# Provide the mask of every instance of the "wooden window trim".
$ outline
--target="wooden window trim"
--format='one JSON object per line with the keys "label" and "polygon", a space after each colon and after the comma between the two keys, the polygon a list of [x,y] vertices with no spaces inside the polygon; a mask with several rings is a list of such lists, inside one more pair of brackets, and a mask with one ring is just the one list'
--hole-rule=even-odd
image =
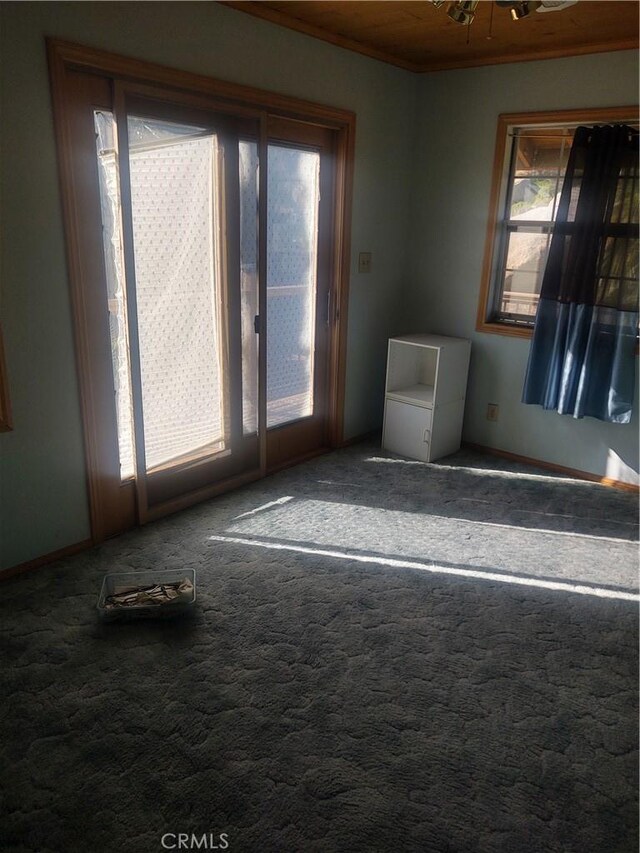
{"label": "wooden window trim", "polygon": [[547,112],[504,114],[499,115],[498,119],[489,204],[489,208],[476,323],[476,331],[506,336],[531,339],[533,331],[531,327],[511,325],[504,322],[488,320],[493,292],[492,272],[494,260],[496,228],[500,220],[503,184],[505,173],[505,158],[507,154],[508,132],[510,126],[573,123],[599,123],[628,121],[630,116],[637,115],[638,105],[622,107],[586,108]]}
{"label": "wooden window trim", "polygon": [[[158,86],[193,97],[195,106],[201,100],[211,109],[258,117],[260,125],[259,145],[262,156],[266,156],[267,124],[270,119],[285,118],[334,131],[337,139],[336,153],[335,206],[331,286],[333,291],[329,375],[331,408],[329,414],[329,447],[341,446],[343,440],[346,369],[348,296],[350,268],[350,245],[356,118],[353,112],[167,67],[48,37],[46,41],[50,76],[71,295],[75,329],[77,369],[80,383],[92,535],[92,541],[99,541],[105,537],[105,521],[99,495],[100,470],[96,439],[101,428],[91,403],[90,344],[84,331],[84,300],[82,290],[82,272],[78,264],[77,211],[71,185],[73,155],[69,127],[69,116],[64,94],[64,82],[67,71],[81,71],[103,77],[113,85]],[[266,367],[264,360],[266,341],[260,335],[261,395],[265,394]],[[266,171],[260,170],[261,205],[265,203]],[[199,494],[186,496],[175,505],[186,506],[203,497]],[[260,264],[266,267],[266,242],[263,234]],[[261,437],[261,469],[263,474],[266,436]],[[262,227],[266,227],[263,208],[260,212]],[[261,296],[260,313],[267,308]],[[208,492],[216,493],[219,489],[214,485]],[[132,483],[123,483],[122,487],[130,488]]]}

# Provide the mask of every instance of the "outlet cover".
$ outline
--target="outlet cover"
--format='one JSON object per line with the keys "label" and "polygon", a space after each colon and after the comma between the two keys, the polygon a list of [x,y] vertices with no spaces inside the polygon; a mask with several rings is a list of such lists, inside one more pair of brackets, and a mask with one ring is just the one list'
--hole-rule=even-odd
{"label": "outlet cover", "polygon": [[494,422],[498,421],[499,412],[499,408],[498,404],[489,403],[487,407],[487,420]]}
{"label": "outlet cover", "polygon": [[372,252],[360,252],[358,262],[358,273],[371,273],[371,266]]}

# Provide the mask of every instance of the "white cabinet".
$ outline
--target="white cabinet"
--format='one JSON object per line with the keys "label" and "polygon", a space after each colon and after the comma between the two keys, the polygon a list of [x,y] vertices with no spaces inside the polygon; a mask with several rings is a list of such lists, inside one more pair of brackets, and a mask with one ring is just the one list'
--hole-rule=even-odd
{"label": "white cabinet", "polygon": [[383,448],[394,453],[427,462],[455,452],[460,444],[471,342],[465,339],[426,334],[397,337],[389,340],[385,392],[385,406],[383,436]]}

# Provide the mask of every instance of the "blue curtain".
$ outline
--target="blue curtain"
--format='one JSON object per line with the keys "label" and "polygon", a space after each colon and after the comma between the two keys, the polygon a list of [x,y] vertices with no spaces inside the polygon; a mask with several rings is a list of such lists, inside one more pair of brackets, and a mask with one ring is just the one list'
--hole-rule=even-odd
{"label": "blue curtain", "polygon": [[589,416],[608,422],[627,423],[631,417],[635,380],[635,352],[638,330],[638,132],[624,125],[577,128],[568,162],[538,305],[522,400],[578,418]]}

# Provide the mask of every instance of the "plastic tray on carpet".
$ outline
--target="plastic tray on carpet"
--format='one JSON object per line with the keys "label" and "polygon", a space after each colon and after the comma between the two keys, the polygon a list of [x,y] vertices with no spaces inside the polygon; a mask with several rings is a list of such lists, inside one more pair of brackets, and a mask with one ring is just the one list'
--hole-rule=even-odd
{"label": "plastic tray on carpet", "polygon": [[[150,569],[136,572],[119,572],[107,573],[104,577],[97,604],[98,613],[104,621],[137,618],[172,618],[185,615],[193,611],[196,599],[196,578],[194,569]],[[115,606],[112,596],[131,594],[133,600],[136,596],[135,591],[142,591],[145,603]],[[173,594],[176,585],[183,583],[183,590],[172,600],[162,600]]]}

